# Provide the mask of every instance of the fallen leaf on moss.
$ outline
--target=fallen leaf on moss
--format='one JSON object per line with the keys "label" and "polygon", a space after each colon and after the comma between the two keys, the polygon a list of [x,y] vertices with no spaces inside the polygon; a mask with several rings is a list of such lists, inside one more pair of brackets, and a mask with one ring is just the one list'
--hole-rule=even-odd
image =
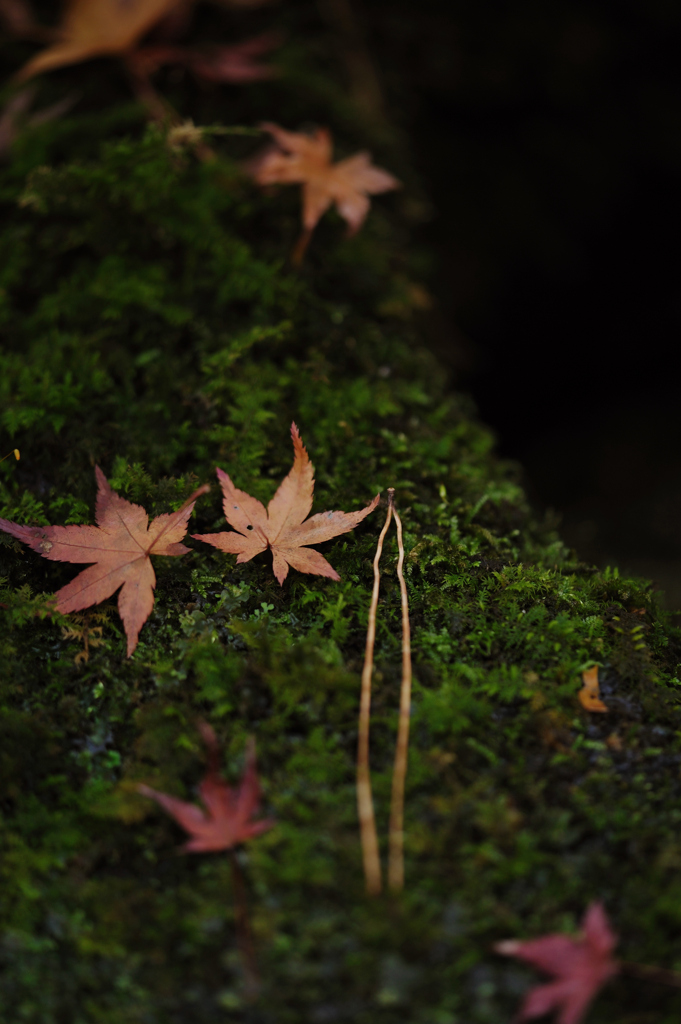
{"label": "fallen leaf on moss", "polygon": [[[332,164],[332,140],[328,130],[321,127],[311,134],[286,131],[274,123],[264,123],[261,127],[273,136],[274,143],[253,159],[247,168],[257,183],[263,186],[275,184],[301,184],[303,188],[303,236],[306,241],[321,217],[334,203],[353,235],[359,230],[370,208],[369,196],[398,188],[401,184],[392,174],[373,165],[369,153],[363,152]],[[297,255],[302,256],[303,244],[299,243]]]}
{"label": "fallen leaf on moss", "polygon": [[123,54],[132,49],[142,36],[156,23],[179,6],[178,0],[68,0],[59,29],[59,39],[52,45],[35,55],[17,74],[17,80],[25,80],[46,71],[84,61],[98,56]]}
{"label": "fallen leaf on moss", "polygon": [[588,711],[604,713],[608,711],[607,707],[600,698],[598,675],[598,667],[595,666],[582,673],[583,687],[578,693],[578,698],[583,707]]}
{"label": "fallen leaf on moss", "polygon": [[560,934],[551,934],[529,941],[509,940],[495,944],[496,951],[504,955],[514,956],[555,977],[555,981],[533,987],[526,996],[517,1021],[525,1021],[555,1011],[557,1024],[579,1024],[592,1001],[602,986],[620,970],[619,963],[611,956],[618,938],[611,930],[607,916],[601,903],[593,902],[584,915],[582,936],[576,939]]}
{"label": "fallen leaf on moss", "polygon": [[209,490],[208,484],[196,490],[178,511],[156,517],[151,523],[145,510],[121,497],[112,490],[101,469],[95,468],[98,487],[95,515],[97,526],[70,525],[37,527],[21,525],[0,518],[0,528],[50,560],[78,563],[94,563],[56,593],[56,610],[62,613],[79,611],[107,599],[121,586],[117,607],[127,636],[127,655],[131,655],[137,645],[140,630],[152,611],[156,581],[150,555],[180,556],[191,550],[179,542],[185,535],[195,499]]}
{"label": "fallen leaf on moss", "polygon": [[[56,37],[55,41],[37,54],[18,72],[17,80],[22,81],[44,72],[102,56],[121,55],[130,56],[140,40],[148,31],[161,22],[168,25],[168,34],[172,36],[185,28],[188,16],[195,0],[67,0],[61,22],[56,32],[42,29],[43,33]],[[203,58],[198,51],[185,50],[182,59],[191,59],[193,68],[201,76],[215,81],[244,82],[272,76],[273,70],[253,63],[252,58],[272,47],[268,37],[260,37],[234,47],[218,47]],[[29,9],[19,0],[0,0],[0,11],[14,35],[36,34],[42,31],[33,21]],[[259,6],[265,0],[217,0],[223,6]],[[172,56],[155,63],[157,67],[172,60]],[[160,53],[174,48],[161,46],[156,48]]]}
{"label": "fallen leaf on moss", "polygon": [[211,726],[202,722],[200,729],[209,753],[209,764],[207,774],[199,785],[199,794],[205,809],[142,784],[137,785],[138,792],[156,801],[191,837],[182,849],[188,852],[207,852],[231,849],[272,827],[275,821],[269,819],[252,820],[260,806],[260,789],[256,769],[255,745],[251,739],[247,748],[245,770],[238,787],[232,789],[218,774],[218,750],[217,739]]}
{"label": "fallen leaf on moss", "polygon": [[260,501],[235,487],[228,475],[218,468],[217,473],[224,494],[223,507],[226,520],[236,531],[191,536],[226,552],[238,554],[237,564],[246,562],[269,547],[272,551],[274,575],[282,585],[291,566],[299,571],[339,580],[339,575],[321,554],[305,545],[320,543],[351,530],[375,508],[379,500],[379,494],[364,509],[354,512],[330,511],[319,513],[306,520],[312,506],[314,485],[314,468],[300,437],[296,424],[292,422],[291,431],[294,449],[293,467],[281,484],[266,509]]}

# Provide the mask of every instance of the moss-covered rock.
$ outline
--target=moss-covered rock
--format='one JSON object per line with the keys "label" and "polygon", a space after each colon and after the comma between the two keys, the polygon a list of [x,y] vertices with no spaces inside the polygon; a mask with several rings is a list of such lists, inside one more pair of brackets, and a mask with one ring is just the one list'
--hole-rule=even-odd
{"label": "moss-covered rock", "polygon": [[[424,345],[417,312],[422,294],[400,197],[380,199],[360,236],[344,242],[333,216],[322,223],[303,272],[289,270],[285,253],[296,233],[297,196],[259,194],[225,152],[210,163],[168,146],[163,132],[133,130],[133,113],[118,107],[76,161],[62,159],[68,132],[81,139],[82,120],[28,138],[2,181],[0,423],[5,447],[19,446],[22,461],[0,464],[0,516],[30,524],[92,522],[95,463],[120,493],[157,514],[176,506],[219,465],[245,490],[267,501],[290,464],[289,424],[295,417],[316,467],[315,508],[360,508],[378,491],[394,485],[405,525],[416,679],[406,807],[406,890],[402,897],[365,898],[356,821],[354,777],[359,681],[380,509],[354,532],[324,546],[342,582],[292,574],[280,588],[264,555],[243,566],[197,542],[183,559],[157,559],[156,605],[130,661],[113,600],[81,616],[51,616],[45,599],[78,570],[47,561],[0,533],[2,649],[0,692],[0,1017],[32,1024],[211,1021],[494,1023],[509,1019],[530,974],[490,952],[493,940],[576,926],[589,899],[604,899],[627,959],[672,966],[681,960],[679,638],[658,609],[647,584],[581,565],[529,511],[514,467],[501,463],[467,399],[453,393]],[[210,719],[224,744],[227,774],[238,774],[247,735],[256,735],[266,808],[278,825],[242,850],[264,989],[256,1006],[244,1004],[228,861],[223,855],[177,856],[180,830],[134,789],[140,779],[189,798],[204,767],[197,717]],[[389,536],[380,603],[371,743],[379,831],[385,838],[398,705],[401,638],[395,543]],[[673,1022],[681,1010],[681,996],[621,979],[601,997],[596,1012],[602,1021]],[[581,670],[599,663],[607,715],[589,715],[577,701]],[[223,522],[218,487],[196,507],[192,532],[215,531]]]}

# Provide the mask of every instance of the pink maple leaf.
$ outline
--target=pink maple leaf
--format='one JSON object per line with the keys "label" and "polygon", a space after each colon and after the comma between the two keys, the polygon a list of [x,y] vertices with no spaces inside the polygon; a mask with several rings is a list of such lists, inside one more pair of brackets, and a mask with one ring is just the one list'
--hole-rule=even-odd
{"label": "pink maple leaf", "polygon": [[600,902],[592,902],[584,915],[581,936],[576,939],[560,934],[551,934],[529,941],[509,940],[495,944],[496,951],[504,955],[515,956],[555,977],[555,981],[533,987],[526,996],[518,1018],[523,1021],[542,1016],[552,1011],[558,1013],[556,1024],[580,1024],[590,1004],[602,986],[619,971],[620,965],[611,955],[618,938],[611,929],[605,910]]}
{"label": "pink maple leaf", "polygon": [[128,64],[139,77],[147,78],[166,64],[177,64],[186,66],[198,77],[210,82],[240,84],[268,79],[277,76],[277,68],[257,62],[259,58],[279,45],[281,38],[277,33],[268,33],[231,45],[218,44],[208,47],[187,47],[166,43],[159,43],[137,48],[127,56]]}
{"label": "pink maple leaf", "polygon": [[270,819],[252,820],[260,806],[260,789],[256,770],[255,743],[250,739],[247,748],[245,769],[238,787],[230,787],[218,774],[218,745],[214,730],[205,721],[199,727],[209,754],[208,771],[199,786],[199,793],[204,809],[143,784],[136,787],[141,794],[154,800],[185,829],[191,838],[182,849],[187,852],[208,852],[231,849],[272,827],[274,821]]}

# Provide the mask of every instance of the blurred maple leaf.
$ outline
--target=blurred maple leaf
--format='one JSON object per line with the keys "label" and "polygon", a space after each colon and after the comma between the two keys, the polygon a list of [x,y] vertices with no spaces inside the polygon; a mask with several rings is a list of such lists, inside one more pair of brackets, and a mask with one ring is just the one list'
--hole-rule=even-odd
{"label": "blurred maple leaf", "polygon": [[0,528],[48,559],[76,563],[94,563],[56,593],[56,610],[64,614],[82,610],[107,599],[121,586],[118,607],[127,638],[127,656],[131,656],[137,645],[140,631],[152,611],[156,579],[150,555],[180,556],[191,550],[179,542],[185,535],[196,497],[209,491],[209,484],[198,488],[176,512],[158,516],[150,524],[148,515],[142,507],[126,500],[113,491],[100,468],[95,467],[98,486],[95,515],[97,526],[74,525],[41,527],[20,525],[0,518]]}
{"label": "blurred maple leaf", "polygon": [[544,1015],[552,1011],[558,1012],[557,1024],[579,1024],[592,1001],[602,986],[619,971],[620,966],[611,954],[618,940],[611,927],[601,902],[592,902],[587,910],[582,923],[583,933],[577,940],[562,934],[550,934],[531,941],[509,940],[495,944],[496,951],[504,955],[514,956],[556,977],[555,981],[533,987],[527,994],[517,1020],[523,1021]]}
{"label": "blurred maple leaf", "polygon": [[363,152],[332,164],[332,138],[327,128],[319,128],[311,134],[286,131],[274,123],[263,123],[261,127],[273,136],[274,142],[249,162],[247,169],[257,183],[263,186],[275,184],[301,184],[303,188],[303,206],[302,217],[304,234],[296,250],[296,257],[300,261],[312,231],[322,216],[334,202],[340,214],[347,223],[351,235],[357,232],[363,223],[370,208],[370,195],[383,193],[400,187],[400,182],[386,170],[373,166],[369,153]]}
{"label": "blurred maple leaf", "polygon": [[[28,61],[16,76],[18,81],[23,81],[43,72],[106,55],[131,58],[132,69],[138,72],[145,66],[144,59],[134,60],[137,44],[144,35],[163,21],[166,25],[165,38],[174,38],[185,29],[190,11],[196,0],[67,0],[55,41]],[[272,76],[270,70],[254,64],[252,58],[270,48],[270,42],[264,43],[262,36],[233,47],[218,47],[206,54],[194,49],[181,50],[181,62],[190,62],[195,72],[214,81],[244,82]],[[29,11],[20,0],[0,0],[8,8],[4,18],[17,34],[26,31],[22,24],[32,24]],[[257,7],[264,0],[217,0],[224,6]],[[151,50],[165,51],[167,59],[160,61],[156,54],[156,67],[172,59],[173,48],[152,47]]]}
{"label": "blurred maple leaf", "polygon": [[219,775],[219,750],[216,735],[211,726],[204,722],[199,727],[209,755],[208,771],[198,787],[200,798],[206,810],[140,783],[137,788],[141,794],[156,801],[191,837],[183,848],[187,852],[208,852],[231,849],[272,827],[275,821],[269,819],[251,820],[260,807],[260,789],[256,769],[255,743],[250,739],[247,747],[245,769],[239,785],[235,788],[229,786]]}
{"label": "blurred maple leaf", "polygon": [[275,67],[258,63],[257,58],[278,46],[282,37],[277,33],[267,33],[233,45],[215,45],[211,47],[186,47],[164,44],[140,47],[129,54],[128,63],[136,74],[147,77],[168,64],[180,64],[185,66],[201,79],[218,83],[246,83],[273,78],[278,73]]}
{"label": "blurred maple leaf", "polygon": [[299,571],[339,580],[338,574],[321,554],[305,545],[320,543],[351,530],[375,508],[379,500],[379,494],[364,509],[354,512],[330,511],[319,513],[306,520],[312,506],[314,486],[314,468],[300,437],[296,423],[291,424],[291,433],[294,449],[294,465],[280,485],[266,510],[260,501],[234,486],[229,476],[218,468],[217,473],[224,494],[223,509],[228,523],[237,531],[193,536],[226,552],[238,554],[237,564],[246,562],[269,547],[272,551],[274,575],[282,585],[291,566]]}
{"label": "blurred maple leaf", "polygon": [[604,713],[608,711],[608,708],[600,698],[600,693],[598,675],[598,667],[595,666],[582,673],[582,680],[583,684],[582,688],[577,695],[580,702],[585,709],[592,712],[599,712]]}

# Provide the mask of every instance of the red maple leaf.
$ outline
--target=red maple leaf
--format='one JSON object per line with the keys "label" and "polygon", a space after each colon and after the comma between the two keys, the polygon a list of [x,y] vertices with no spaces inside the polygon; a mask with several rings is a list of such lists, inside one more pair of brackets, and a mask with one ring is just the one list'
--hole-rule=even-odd
{"label": "red maple leaf", "polygon": [[217,473],[224,495],[223,506],[225,517],[235,531],[192,536],[226,552],[238,554],[237,563],[247,562],[257,554],[270,548],[273,556],[273,572],[282,585],[291,566],[299,571],[339,580],[339,575],[321,554],[306,545],[320,543],[351,530],[375,508],[379,500],[379,494],[363,509],[354,512],[330,511],[319,513],[306,520],[313,503],[314,469],[295,423],[291,424],[291,433],[294,449],[293,467],[280,485],[266,510],[260,501],[234,486],[229,476],[218,468]]}
{"label": "red maple leaf", "polygon": [[250,739],[247,747],[245,769],[238,787],[232,789],[218,774],[219,757],[217,739],[211,726],[202,722],[199,727],[209,754],[208,771],[198,788],[200,797],[205,809],[142,784],[137,787],[141,794],[154,800],[185,829],[192,839],[182,847],[186,852],[207,852],[231,849],[272,827],[275,821],[269,819],[251,820],[260,807],[260,791],[256,768],[255,743]]}
{"label": "red maple leaf", "polygon": [[127,635],[127,655],[131,655],[136,648],[140,631],[152,611],[156,579],[150,555],[180,556],[191,550],[179,542],[185,535],[195,499],[209,490],[209,484],[197,489],[176,512],[158,516],[150,524],[148,515],[142,507],[126,500],[113,491],[100,468],[95,467],[98,486],[95,515],[97,526],[72,525],[66,526],[27,526],[0,519],[0,528],[48,559],[76,563],[94,563],[56,593],[56,610],[64,614],[82,610],[107,599],[121,586],[117,607]]}
{"label": "red maple leaf", "polygon": [[558,1013],[557,1024],[579,1024],[592,1001],[602,986],[620,970],[619,963],[611,956],[618,938],[611,929],[605,910],[600,902],[592,902],[588,908],[582,921],[582,935],[576,939],[560,934],[550,934],[531,941],[509,940],[495,944],[496,952],[516,957],[554,976],[557,980],[533,987],[526,996],[517,1020],[525,1021],[554,1011]]}

